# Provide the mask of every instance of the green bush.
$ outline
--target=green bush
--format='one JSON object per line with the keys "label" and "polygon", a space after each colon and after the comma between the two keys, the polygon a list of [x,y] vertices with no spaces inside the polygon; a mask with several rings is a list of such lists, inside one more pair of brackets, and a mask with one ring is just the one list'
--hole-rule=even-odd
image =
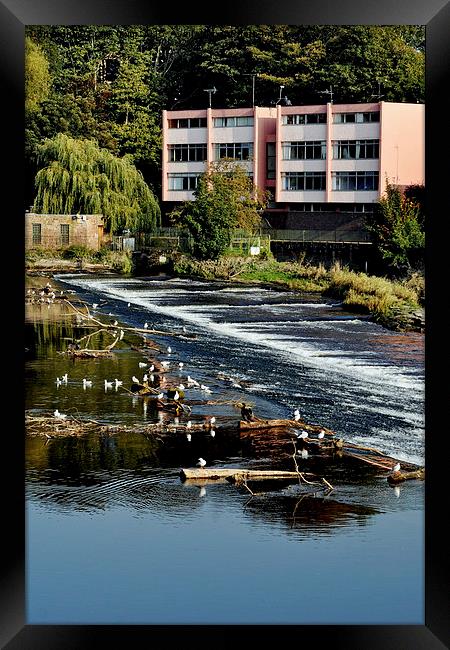
{"label": "green bush", "polygon": [[89,260],[94,257],[95,252],[84,245],[78,245],[74,244],[63,250],[62,257],[65,259],[78,259]]}

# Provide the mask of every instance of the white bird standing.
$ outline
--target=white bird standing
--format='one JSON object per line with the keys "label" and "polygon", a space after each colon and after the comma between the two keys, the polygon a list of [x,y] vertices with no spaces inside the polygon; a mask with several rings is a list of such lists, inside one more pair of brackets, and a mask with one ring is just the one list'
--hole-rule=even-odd
{"label": "white bird standing", "polygon": [[215,430],[211,429],[210,432],[211,437],[215,437]]}
{"label": "white bird standing", "polygon": [[54,412],[54,416],[59,419],[65,419],[67,417],[66,414],[61,414],[57,408]]}
{"label": "white bird standing", "polygon": [[216,418],[214,415],[212,418],[211,416],[210,423],[211,425],[215,423],[216,422]]}
{"label": "white bird standing", "polygon": [[92,386],[92,381],[85,378],[83,378],[83,388],[90,387]]}
{"label": "white bird standing", "polygon": [[323,430],[321,430],[318,435],[318,439],[323,439],[325,435],[325,431]]}
{"label": "white bird standing", "polygon": [[202,458],[200,457],[196,465],[197,466],[201,468],[202,468],[206,465],[206,461]]}
{"label": "white bird standing", "polygon": [[166,361],[162,361],[161,364],[165,369],[169,368],[170,364],[170,362]]}
{"label": "white bird standing", "polygon": [[93,303],[92,306],[94,310],[96,310],[98,306],[98,303]]}
{"label": "white bird standing", "polygon": [[123,381],[121,380],[117,380],[119,379],[115,378],[115,385],[116,389],[123,384]]}
{"label": "white bird standing", "polygon": [[113,384],[112,381],[109,381],[105,379],[104,382],[105,391],[109,388],[111,388]]}
{"label": "white bird standing", "polygon": [[143,382],[147,382],[148,380],[148,375],[145,373],[143,377]]}
{"label": "white bird standing", "polygon": [[150,372],[152,373],[155,369],[155,368],[154,364],[152,364],[149,369]]}
{"label": "white bird standing", "polygon": [[303,431],[299,434],[297,434],[297,437],[301,439],[306,439],[308,437],[308,433],[305,431]]}
{"label": "white bird standing", "polygon": [[184,365],[184,364],[183,362],[179,362],[179,364],[178,364],[180,369],[182,369]]}
{"label": "white bird standing", "polygon": [[199,497],[203,497],[206,496],[206,489],[203,485],[200,489],[199,493]]}
{"label": "white bird standing", "polygon": [[63,375],[61,379],[62,379],[63,382],[67,384],[68,380],[68,373],[65,373],[65,375]]}
{"label": "white bird standing", "polygon": [[162,392],[157,395],[157,399],[163,399],[164,395]]}
{"label": "white bird standing", "polygon": [[147,329],[148,328],[148,324],[146,321],[144,324],[144,328]]}
{"label": "white bird standing", "polygon": [[192,427],[192,422],[189,420],[186,424],[186,428],[189,429]]}
{"label": "white bird standing", "polygon": [[178,401],[179,397],[179,395],[178,391],[176,391],[173,398],[176,401]]}
{"label": "white bird standing", "polygon": [[299,409],[295,409],[293,414],[295,422],[296,420],[297,422],[300,418],[300,414]]}
{"label": "white bird standing", "polygon": [[188,375],[187,380],[188,385],[198,387],[201,385],[195,380],[189,376]]}
{"label": "white bird standing", "polygon": [[139,362],[139,366],[140,368],[144,368],[148,366],[148,364],[143,362]]}
{"label": "white bird standing", "polygon": [[172,351],[172,350],[170,346],[167,348],[167,351],[170,355]]}
{"label": "white bird standing", "polygon": [[189,441],[190,442],[192,438],[192,437],[191,433],[187,433],[186,435],[187,441]]}
{"label": "white bird standing", "polygon": [[392,472],[399,472],[401,467],[400,463],[398,463],[392,468]]}
{"label": "white bird standing", "polygon": [[132,376],[132,382],[134,383],[138,383],[138,384],[140,383],[139,379],[135,376]]}

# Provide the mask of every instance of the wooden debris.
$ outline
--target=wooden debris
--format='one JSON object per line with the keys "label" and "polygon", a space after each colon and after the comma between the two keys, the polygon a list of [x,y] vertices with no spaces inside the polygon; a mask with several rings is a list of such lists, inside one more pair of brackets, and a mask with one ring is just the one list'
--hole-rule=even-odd
{"label": "wooden debris", "polygon": [[400,471],[394,472],[387,477],[387,480],[389,483],[394,485],[402,482],[408,480],[416,479],[417,480],[425,480],[425,468],[421,468],[417,470],[409,472],[404,472]]}
{"label": "wooden debris", "polygon": [[180,475],[183,480],[201,480],[205,479],[214,480],[222,478],[226,478],[229,482],[238,483],[252,479],[257,480],[292,479],[296,481],[298,477],[297,472],[268,470],[253,470],[237,468],[218,468],[213,467],[209,468],[191,468],[181,469]]}

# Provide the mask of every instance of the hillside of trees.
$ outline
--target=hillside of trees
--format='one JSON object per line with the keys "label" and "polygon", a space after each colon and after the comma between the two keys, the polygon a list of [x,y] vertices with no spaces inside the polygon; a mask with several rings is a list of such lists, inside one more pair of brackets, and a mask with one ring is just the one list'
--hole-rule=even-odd
{"label": "hillside of trees", "polygon": [[160,197],[161,131],[161,113],[163,109],[203,108],[208,106],[208,88],[217,88],[212,98],[212,107],[250,107],[254,96],[256,106],[272,106],[279,99],[280,85],[284,86],[283,94],[295,105],[329,102],[332,87],[334,103],[370,101],[424,102],[424,71],[425,29],[419,26],[323,26],[259,25],[229,26],[183,25],[105,26],[93,25],[39,26],[26,26],[26,156],[27,170],[25,208],[30,207],[36,197],[35,177],[42,165],[42,145],[62,133],[74,141],[91,140],[99,148],[135,167],[156,198]]}

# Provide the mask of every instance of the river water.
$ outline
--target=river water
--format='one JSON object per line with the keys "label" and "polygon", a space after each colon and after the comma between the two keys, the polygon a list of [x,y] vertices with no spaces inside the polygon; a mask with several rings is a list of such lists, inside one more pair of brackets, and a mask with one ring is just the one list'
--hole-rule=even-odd
{"label": "river water", "polygon": [[[162,445],[137,434],[42,441],[39,437],[27,439],[27,623],[74,624],[244,623],[253,624],[424,624],[424,485],[412,480],[393,490],[382,471],[339,465],[323,472],[336,488],[330,493],[292,486],[253,497],[227,484],[190,485],[179,480],[179,467],[193,466],[201,455],[209,465],[269,467],[273,459],[261,458],[235,440],[222,440],[218,432],[214,438],[206,434]],[[398,334],[343,310],[340,304],[314,295],[180,279],[103,277],[68,273],[55,279],[90,304],[99,302],[98,313],[127,325],[176,332],[179,337],[153,336],[181,383],[189,376],[211,388],[210,399],[250,402],[257,416],[285,419],[298,407],[304,420],[328,427],[347,440],[376,448],[401,460],[424,464],[424,335]],[[143,355],[127,346],[118,347],[113,359],[69,360],[58,352],[75,334],[73,319],[34,312],[27,320],[29,347],[26,365],[27,409],[69,412],[111,423],[152,421],[144,400],[104,387],[104,379],[120,379],[129,387],[132,375],[144,372],[138,367]],[[214,407],[193,406],[192,420],[214,413]],[[68,383],[57,387],[54,377],[69,373]],[[221,406],[217,414],[239,414],[230,406]],[[187,398],[204,399],[203,391],[194,388]],[[82,389],[83,376],[93,380],[92,388]],[[314,469],[314,459],[306,459],[304,470]]]}

